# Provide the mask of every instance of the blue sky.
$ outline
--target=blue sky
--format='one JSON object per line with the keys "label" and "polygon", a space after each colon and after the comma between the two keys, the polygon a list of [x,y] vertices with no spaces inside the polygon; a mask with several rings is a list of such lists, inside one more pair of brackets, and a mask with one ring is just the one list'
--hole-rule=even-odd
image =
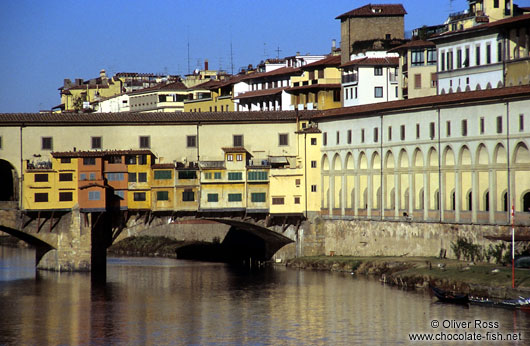
{"label": "blue sky", "polygon": [[[335,17],[371,1],[335,0],[273,0],[263,1],[241,0],[159,0],[155,1],[119,0],[58,1],[54,0],[1,0],[0,5],[0,72],[3,78],[0,84],[0,113],[36,112],[42,109],[48,109],[61,103],[58,88],[63,85],[63,78],[96,78],[103,67],[109,76],[119,72],[164,73],[185,75],[188,71],[188,41],[191,69],[203,66],[203,60],[208,58],[210,69],[223,69],[231,73],[231,44],[235,72],[249,64],[255,65],[266,57],[276,57],[279,46],[281,58],[299,53],[324,54],[329,53],[332,39],[340,40],[340,23]],[[422,26],[442,23],[450,12],[464,10],[468,5],[466,0],[384,0],[371,3],[402,3],[409,14],[405,16],[405,29],[409,30]],[[530,1],[522,0],[515,2],[522,6],[530,6]]]}

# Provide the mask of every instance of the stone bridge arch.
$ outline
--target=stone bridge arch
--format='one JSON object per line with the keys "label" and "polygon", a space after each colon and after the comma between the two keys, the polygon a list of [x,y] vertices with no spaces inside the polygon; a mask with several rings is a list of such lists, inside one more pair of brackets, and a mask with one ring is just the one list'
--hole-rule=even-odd
{"label": "stone bridge arch", "polygon": [[16,170],[12,164],[6,160],[0,159],[0,204],[7,204],[4,202],[14,202],[18,201],[19,197],[19,179]]}

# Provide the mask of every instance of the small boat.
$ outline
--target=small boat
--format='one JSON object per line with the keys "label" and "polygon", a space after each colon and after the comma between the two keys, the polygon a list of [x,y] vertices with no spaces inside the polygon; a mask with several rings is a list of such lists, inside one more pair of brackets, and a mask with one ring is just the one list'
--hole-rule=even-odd
{"label": "small boat", "polygon": [[450,292],[445,291],[430,285],[430,287],[435,296],[442,302],[457,304],[468,304],[469,302],[469,296],[466,294],[454,294]]}

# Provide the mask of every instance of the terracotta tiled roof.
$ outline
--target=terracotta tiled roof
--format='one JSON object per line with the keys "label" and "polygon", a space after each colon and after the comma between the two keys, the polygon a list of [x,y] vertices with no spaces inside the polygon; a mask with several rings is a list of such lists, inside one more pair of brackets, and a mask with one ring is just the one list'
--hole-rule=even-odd
{"label": "terracotta tiled roof", "polygon": [[339,55],[335,56],[329,56],[325,58],[309,64],[305,65],[300,68],[303,70],[309,70],[322,67],[325,66],[339,66],[341,61],[341,57],[342,56]]}
{"label": "terracotta tiled roof", "polygon": [[[131,112],[109,113],[15,113],[0,113],[0,126],[19,126],[23,123],[25,126],[38,125],[80,125],[89,124],[93,125],[144,124],[154,125],[158,124],[203,123],[254,122],[260,122],[293,121],[297,118],[295,111],[247,111],[243,112],[163,112],[143,113]],[[309,118],[315,115],[317,111],[299,111],[300,118]]]}
{"label": "terracotta tiled roof", "polygon": [[308,127],[303,129],[302,129],[296,132],[297,133],[321,133],[322,131],[316,127]]}
{"label": "terracotta tiled roof", "polygon": [[341,19],[351,17],[356,17],[379,16],[403,16],[407,13],[404,8],[402,4],[368,4],[361,7],[350,11],[340,15],[334,19]]}
{"label": "terracotta tiled roof", "polygon": [[435,35],[428,39],[431,40],[436,41],[437,39],[441,39],[454,36],[459,36],[463,34],[472,33],[477,31],[486,30],[492,28],[496,28],[504,26],[508,26],[519,22],[530,21],[530,14],[523,15],[507,18],[500,20],[471,27],[463,30],[453,31],[449,31],[436,35]]}
{"label": "terracotta tiled roof", "polygon": [[224,147],[221,149],[225,152],[232,153],[247,153],[251,154],[243,147]]}
{"label": "terracotta tiled roof", "polygon": [[204,89],[208,89],[209,90],[213,88],[218,88],[222,83],[222,81],[214,80],[209,80],[209,81],[196,85],[192,87],[188,88],[188,90]]}
{"label": "terracotta tiled roof", "polygon": [[406,49],[413,48],[433,47],[437,46],[432,42],[430,41],[420,40],[413,40],[394,48],[391,49],[387,52],[395,52]]}
{"label": "terracotta tiled roof", "polygon": [[375,114],[378,112],[386,112],[403,110],[426,107],[430,108],[448,106],[458,103],[488,101],[496,99],[504,99],[510,97],[516,98],[523,97],[527,99],[530,98],[530,85],[492,89],[477,91],[473,91],[423,97],[410,99],[348,107],[327,110],[315,115],[316,118],[351,117],[369,114]]}
{"label": "terracotta tiled roof", "polygon": [[289,76],[295,74],[301,73],[301,70],[299,68],[289,67],[283,67],[267,72],[251,73],[242,78],[241,80],[253,79],[270,77],[284,75]]}
{"label": "terracotta tiled roof", "polygon": [[364,58],[357,59],[346,63],[340,66],[340,67],[344,67],[356,65],[371,66],[398,66],[399,62],[399,58],[397,57],[375,58],[368,57],[364,57]]}
{"label": "terracotta tiled roof", "polygon": [[159,163],[157,164],[153,164],[151,167],[154,169],[173,169],[175,168],[175,164],[171,163]]}
{"label": "terracotta tiled roof", "polygon": [[166,83],[161,83],[156,85],[152,87],[142,89],[130,92],[129,95],[133,95],[151,92],[156,91],[181,91],[189,89],[180,81],[174,81],[176,82]]}
{"label": "terracotta tiled roof", "polygon": [[296,87],[292,87],[285,90],[285,91],[289,93],[293,93],[307,91],[321,90],[334,89],[338,89],[342,88],[340,83],[333,84],[329,83],[331,84],[315,84],[303,86]]}
{"label": "terracotta tiled roof", "polygon": [[281,93],[282,91],[287,89],[287,87],[284,87],[280,88],[274,88],[266,89],[251,91],[240,94],[236,97],[233,98],[235,99],[240,99],[251,98],[256,97],[269,96]]}
{"label": "terracotta tiled roof", "polygon": [[51,155],[56,158],[65,157],[75,158],[82,157],[100,157],[122,155],[155,155],[149,150],[107,150],[105,151],[80,151],[58,152],[52,152]]}

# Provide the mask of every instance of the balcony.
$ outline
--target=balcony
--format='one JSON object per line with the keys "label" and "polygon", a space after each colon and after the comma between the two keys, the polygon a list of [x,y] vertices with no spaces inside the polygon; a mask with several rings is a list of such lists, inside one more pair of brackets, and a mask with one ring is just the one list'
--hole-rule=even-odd
{"label": "balcony", "polygon": [[390,72],[389,75],[389,81],[392,83],[397,83],[398,81],[398,75],[395,73]]}
{"label": "balcony", "polygon": [[358,74],[344,74],[346,75],[342,75],[342,84],[353,83],[357,83],[358,81]]}

